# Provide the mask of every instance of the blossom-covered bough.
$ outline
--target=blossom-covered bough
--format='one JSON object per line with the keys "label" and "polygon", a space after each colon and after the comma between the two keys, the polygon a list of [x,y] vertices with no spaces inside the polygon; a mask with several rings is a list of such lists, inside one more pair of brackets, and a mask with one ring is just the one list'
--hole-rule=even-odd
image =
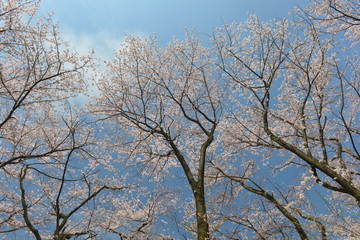
{"label": "blossom-covered bough", "polygon": [[349,40],[355,44],[359,43],[360,35],[360,28],[359,24],[360,20],[360,5],[359,1],[353,0],[339,1],[341,0],[316,0],[311,2],[303,12],[311,19],[322,27],[322,31],[326,32],[330,34],[339,33],[344,34]]}

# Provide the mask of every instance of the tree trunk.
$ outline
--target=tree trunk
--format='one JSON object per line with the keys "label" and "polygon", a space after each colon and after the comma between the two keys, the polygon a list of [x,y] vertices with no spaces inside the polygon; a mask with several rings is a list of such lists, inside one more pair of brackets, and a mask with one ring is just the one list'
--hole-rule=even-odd
{"label": "tree trunk", "polygon": [[206,206],[204,190],[204,186],[200,186],[194,193],[196,204],[196,208],[197,228],[197,239],[200,240],[210,239],[209,236],[209,225],[207,217]]}

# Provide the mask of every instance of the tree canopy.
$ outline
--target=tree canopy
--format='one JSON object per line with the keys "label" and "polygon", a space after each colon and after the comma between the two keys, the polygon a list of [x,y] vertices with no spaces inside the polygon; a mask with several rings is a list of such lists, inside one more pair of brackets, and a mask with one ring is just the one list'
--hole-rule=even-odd
{"label": "tree canopy", "polygon": [[[291,18],[263,22],[251,15],[247,21],[221,25],[204,41],[205,37],[189,30],[183,40],[175,39],[166,46],[159,46],[156,37],[127,36],[113,59],[107,60],[103,69],[91,54],[84,56],[70,50],[51,18],[38,15],[39,1],[0,0],[0,157],[0,237],[6,239],[179,239],[360,239],[359,209],[360,205],[360,71],[359,67],[360,5],[357,0],[312,0],[305,9],[294,8]],[[90,94],[91,101],[79,107],[73,99],[81,94]],[[87,88],[92,82],[97,88],[91,95]]]}

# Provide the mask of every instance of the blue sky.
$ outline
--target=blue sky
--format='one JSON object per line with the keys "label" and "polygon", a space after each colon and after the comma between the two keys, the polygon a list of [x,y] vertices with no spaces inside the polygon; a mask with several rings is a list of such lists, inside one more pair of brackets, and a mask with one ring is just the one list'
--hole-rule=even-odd
{"label": "blue sky", "polygon": [[119,45],[124,38],[125,34],[145,35],[151,35],[156,33],[159,43],[163,45],[172,40],[173,36],[181,39],[184,35],[184,27],[194,28],[199,32],[205,34],[211,34],[214,28],[221,25],[225,22],[230,23],[234,21],[243,21],[251,14],[255,14],[259,16],[261,20],[266,20],[272,18],[278,18],[287,17],[293,6],[297,6],[304,7],[307,1],[301,0],[277,0],[273,1],[269,0],[197,0],[60,0],[43,0],[41,4],[40,14],[46,15],[53,10],[55,11],[54,19],[60,21],[60,28],[63,33],[63,38],[71,43],[70,44],[80,52],[85,53],[94,48],[97,56],[105,58],[111,57],[112,53]]}

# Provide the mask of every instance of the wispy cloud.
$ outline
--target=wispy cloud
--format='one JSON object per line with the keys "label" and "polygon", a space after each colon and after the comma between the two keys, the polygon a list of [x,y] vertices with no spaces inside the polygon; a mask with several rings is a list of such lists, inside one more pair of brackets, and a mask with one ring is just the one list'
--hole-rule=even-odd
{"label": "wispy cloud", "polygon": [[114,53],[119,50],[126,37],[126,34],[130,34],[136,36],[147,36],[150,34],[139,32],[125,33],[121,35],[104,30],[105,31],[100,31],[89,34],[90,33],[77,33],[71,29],[63,29],[62,32],[62,36],[65,41],[69,43],[70,49],[77,52],[82,55],[87,55],[94,50],[94,57],[99,58],[103,60],[108,60],[114,57]]}
{"label": "wispy cloud", "polygon": [[95,32],[91,34],[87,33],[77,33],[70,29],[64,29],[62,35],[64,40],[69,43],[70,49],[77,52],[82,55],[87,55],[94,50],[94,57],[104,59],[109,59],[113,57],[113,53],[120,48],[121,43],[124,41],[124,36],[119,36],[107,31],[103,31]]}

